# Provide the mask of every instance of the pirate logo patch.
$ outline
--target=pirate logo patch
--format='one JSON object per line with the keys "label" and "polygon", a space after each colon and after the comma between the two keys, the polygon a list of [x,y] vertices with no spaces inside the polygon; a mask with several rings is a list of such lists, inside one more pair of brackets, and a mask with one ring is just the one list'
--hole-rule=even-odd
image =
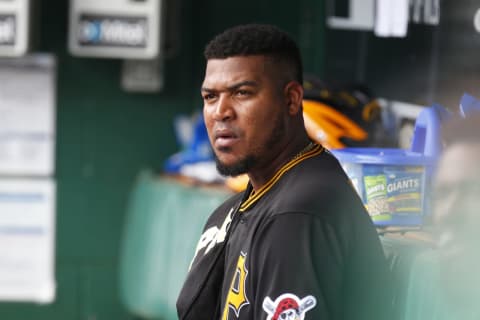
{"label": "pirate logo patch", "polygon": [[316,299],[311,295],[306,296],[302,299],[300,299],[295,295],[288,293],[280,295],[275,301],[271,301],[270,297],[266,297],[263,302],[263,307],[264,311],[268,314],[267,320],[303,320],[306,312],[312,309],[316,306]]}

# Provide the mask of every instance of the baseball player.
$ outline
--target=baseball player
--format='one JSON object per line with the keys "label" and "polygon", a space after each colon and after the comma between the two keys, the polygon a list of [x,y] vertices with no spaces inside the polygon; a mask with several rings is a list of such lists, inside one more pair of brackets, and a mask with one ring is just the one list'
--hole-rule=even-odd
{"label": "baseball player", "polygon": [[320,145],[311,142],[305,130],[302,114],[302,64],[298,47],[286,33],[273,26],[252,24],[234,27],[215,37],[207,46],[204,53],[207,61],[206,71],[201,90],[204,103],[204,117],[211,144],[215,153],[218,172],[231,177],[245,172],[250,179],[246,190],[232,197],[214,211],[208,220],[197,246],[188,275],[177,301],[179,319],[253,320],[342,319],[349,320],[382,319],[378,311],[387,304],[385,287],[386,264],[376,232],[364,207],[337,160]]}

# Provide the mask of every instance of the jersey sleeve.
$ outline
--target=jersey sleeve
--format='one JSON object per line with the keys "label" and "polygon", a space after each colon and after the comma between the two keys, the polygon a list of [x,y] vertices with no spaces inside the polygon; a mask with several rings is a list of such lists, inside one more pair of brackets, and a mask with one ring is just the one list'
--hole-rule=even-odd
{"label": "jersey sleeve", "polygon": [[254,309],[255,319],[279,320],[294,319],[340,319],[341,298],[343,281],[345,243],[338,235],[330,224],[318,217],[301,213],[286,213],[273,217],[262,229],[258,230],[251,256],[250,265],[254,291]]}

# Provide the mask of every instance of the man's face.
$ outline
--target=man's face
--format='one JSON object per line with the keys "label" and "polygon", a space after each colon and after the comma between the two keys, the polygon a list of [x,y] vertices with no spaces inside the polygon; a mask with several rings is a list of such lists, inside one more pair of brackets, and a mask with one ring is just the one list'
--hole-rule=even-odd
{"label": "man's face", "polygon": [[466,237],[473,234],[477,235],[480,224],[480,144],[476,143],[458,143],[446,149],[439,163],[434,188],[435,199],[434,206],[434,216],[437,224],[447,230],[453,230],[457,236]]}
{"label": "man's face", "polygon": [[213,59],[208,61],[205,78],[202,87],[202,93],[204,104],[204,117],[210,141],[217,158],[217,167],[223,175],[236,175],[248,172],[253,168],[267,164],[271,157],[282,143],[285,138],[285,128],[288,115],[286,101],[279,79],[274,79],[271,65],[264,56],[238,56],[225,59]]}

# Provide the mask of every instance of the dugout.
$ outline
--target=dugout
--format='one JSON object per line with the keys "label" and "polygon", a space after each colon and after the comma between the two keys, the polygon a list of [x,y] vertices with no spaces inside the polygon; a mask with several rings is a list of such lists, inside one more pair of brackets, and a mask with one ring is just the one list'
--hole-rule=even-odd
{"label": "dugout", "polygon": [[[53,82],[54,103],[54,131],[48,132],[54,139],[52,146],[53,166],[43,177],[54,180],[56,185],[53,267],[55,293],[52,302],[0,300],[0,318],[11,320],[39,319],[60,320],[128,320],[143,317],[133,306],[143,304],[156,305],[155,311],[171,316],[171,297],[163,290],[164,305],[140,299],[142,294],[131,295],[138,283],[148,283],[147,278],[133,278],[129,272],[147,262],[140,252],[129,252],[128,231],[129,221],[138,215],[159,213],[186,212],[193,203],[184,199],[202,199],[208,202],[201,206],[203,215],[226,195],[226,191],[204,190],[158,179],[157,172],[166,158],[178,150],[172,124],[174,117],[180,113],[190,113],[201,104],[198,89],[203,71],[202,47],[209,38],[223,28],[239,23],[260,22],[276,24],[292,34],[300,45],[306,70],[321,77],[340,82],[355,80],[373,88],[378,96],[399,103],[391,106],[425,106],[435,102],[454,108],[463,92],[468,91],[478,96],[480,61],[478,57],[479,42],[478,23],[474,24],[478,3],[471,0],[461,2],[446,0],[441,2],[441,18],[438,25],[410,23],[406,37],[376,37],[371,30],[339,27],[327,23],[329,16],[351,21],[350,9],[355,1],[335,1],[336,7],[329,6],[333,1],[302,0],[294,4],[290,1],[276,0],[232,2],[216,1],[164,0],[165,12],[161,45],[162,59],[152,60],[133,55],[130,59],[73,55],[68,44],[71,19],[70,0],[30,0],[30,4],[35,3],[33,12],[15,7],[5,14],[6,4],[16,1],[0,1],[0,25],[7,43],[0,44],[0,48],[10,50],[1,59],[17,59],[40,53],[49,55],[55,63]],[[151,263],[158,263],[163,277],[172,274],[169,279],[172,292],[179,281],[181,268],[185,269],[187,261],[176,261],[174,237],[168,237],[169,233],[195,237],[194,231],[177,231],[179,222],[164,215],[160,223],[165,238],[153,239],[165,245]],[[423,242],[402,239],[384,241],[385,247],[399,264],[411,266],[417,251],[426,249]],[[31,29],[24,27],[16,31],[30,30],[12,50],[11,16],[15,10],[30,14]],[[152,71],[149,86],[136,77],[145,68]],[[401,115],[398,124],[408,123],[409,117]],[[139,220],[140,228],[148,226],[147,220]],[[11,179],[12,175],[1,173],[0,179]],[[140,234],[135,241],[145,241],[146,234]],[[12,177],[31,178],[32,173]],[[178,250],[190,250],[191,242]],[[4,89],[9,80],[2,77]],[[24,17],[16,20],[24,24]]]}

